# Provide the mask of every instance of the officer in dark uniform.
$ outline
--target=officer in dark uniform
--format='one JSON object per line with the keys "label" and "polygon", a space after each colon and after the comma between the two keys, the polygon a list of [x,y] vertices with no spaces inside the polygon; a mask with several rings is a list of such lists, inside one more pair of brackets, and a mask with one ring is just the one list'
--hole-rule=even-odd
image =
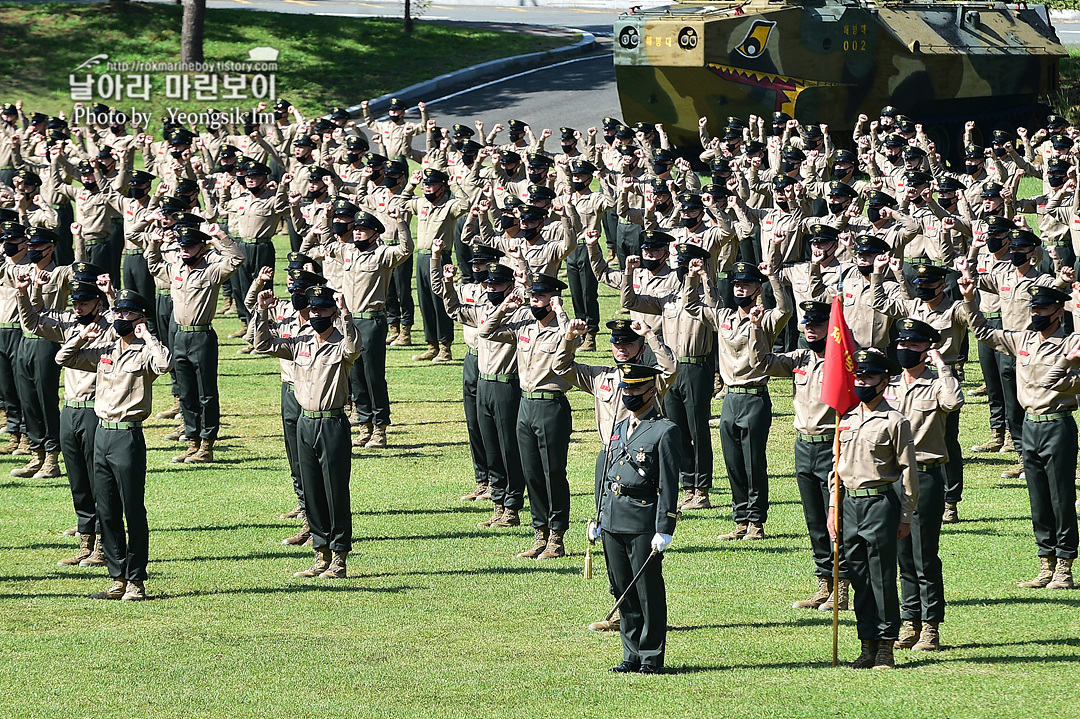
{"label": "officer in dark uniform", "polygon": [[681,433],[678,426],[660,415],[657,382],[658,368],[625,363],[619,365],[623,406],[632,413],[615,426],[607,446],[607,460],[603,469],[596,474],[595,492],[597,519],[589,523],[588,536],[590,542],[602,537],[610,584],[617,596],[624,594],[640,570],[638,581],[621,606],[620,633],[624,650],[623,661],[610,671],[656,674],[663,668],[666,645],[667,617],[666,593],[662,572],[662,553],[671,542],[678,516],[677,509],[680,467]]}

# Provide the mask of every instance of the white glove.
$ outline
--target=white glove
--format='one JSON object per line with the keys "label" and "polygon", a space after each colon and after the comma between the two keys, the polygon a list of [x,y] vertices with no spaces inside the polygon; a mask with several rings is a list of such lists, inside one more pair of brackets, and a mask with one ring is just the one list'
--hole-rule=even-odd
{"label": "white glove", "polygon": [[590,520],[587,526],[587,539],[591,542],[597,541],[601,535],[601,525],[595,520]]}
{"label": "white glove", "polygon": [[655,533],[652,539],[651,544],[652,549],[662,553],[671,543],[673,539],[671,534]]}

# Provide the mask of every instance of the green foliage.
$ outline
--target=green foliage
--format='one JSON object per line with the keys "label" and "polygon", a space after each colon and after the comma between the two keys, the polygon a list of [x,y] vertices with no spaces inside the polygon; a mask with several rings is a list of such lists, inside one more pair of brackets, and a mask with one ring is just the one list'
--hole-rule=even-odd
{"label": "green foliage", "polygon": [[1080,65],[1080,48],[1070,48],[1068,57],[1062,59],[1058,65],[1058,91],[1046,99],[1053,112],[1067,118],[1069,124],[1075,124],[1080,121]]}

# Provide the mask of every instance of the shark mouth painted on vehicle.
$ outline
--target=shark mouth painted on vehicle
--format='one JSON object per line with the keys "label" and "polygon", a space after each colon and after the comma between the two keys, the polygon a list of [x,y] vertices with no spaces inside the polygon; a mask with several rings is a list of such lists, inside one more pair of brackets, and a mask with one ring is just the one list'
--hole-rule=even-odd
{"label": "shark mouth painted on vehicle", "polygon": [[797,96],[805,89],[815,87],[844,87],[845,83],[826,82],[796,78],[772,73],[754,71],[716,63],[706,63],[709,69],[723,79],[736,84],[760,88],[776,92],[775,110],[785,112],[793,116]]}

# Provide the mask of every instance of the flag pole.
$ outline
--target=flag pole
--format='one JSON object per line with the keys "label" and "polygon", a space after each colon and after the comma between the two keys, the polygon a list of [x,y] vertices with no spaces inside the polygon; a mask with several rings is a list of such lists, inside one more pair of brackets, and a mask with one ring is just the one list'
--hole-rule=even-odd
{"label": "flag pole", "polygon": [[833,542],[833,593],[832,650],[832,667],[838,666],[839,593],[839,575],[841,516],[840,505],[843,495],[841,488],[841,480],[838,473],[840,413],[836,413],[836,423],[834,439],[833,475],[835,479],[835,485],[833,501],[833,524],[835,535]]}

